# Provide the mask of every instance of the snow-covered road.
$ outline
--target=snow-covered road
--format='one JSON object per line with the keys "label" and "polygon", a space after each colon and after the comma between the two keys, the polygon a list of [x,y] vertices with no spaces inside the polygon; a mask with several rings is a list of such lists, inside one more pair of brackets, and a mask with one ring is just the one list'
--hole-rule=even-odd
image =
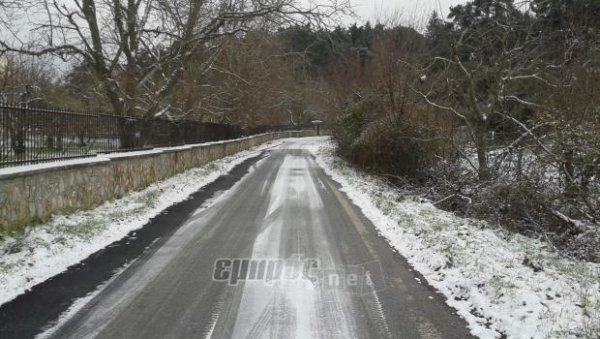
{"label": "snow-covered road", "polygon": [[432,290],[386,242],[369,222],[319,166],[311,153],[303,149],[302,141],[289,141],[257,162],[233,188],[218,195],[208,208],[199,208],[153,255],[142,257],[92,295],[80,301],[56,326],[45,333],[44,337],[164,338],[470,338],[466,322],[456,315],[441,296]]}

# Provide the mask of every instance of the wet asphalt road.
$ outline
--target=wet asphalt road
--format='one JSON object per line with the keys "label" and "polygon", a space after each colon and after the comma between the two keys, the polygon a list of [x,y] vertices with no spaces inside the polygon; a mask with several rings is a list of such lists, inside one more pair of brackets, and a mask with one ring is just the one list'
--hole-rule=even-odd
{"label": "wet asphalt road", "polygon": [[434,292],[376,232],[374,228],[317,165],[311,154],[290,142],[253,165],[248,173],[228,191],[216,195],[209,208],[198,207],[178,230],[156,250],[145,254],[114,278],[100,291],[63,319],[43,336],[57,338],[318,338],[470,338],[466,323],[449,308],[442,297]]}

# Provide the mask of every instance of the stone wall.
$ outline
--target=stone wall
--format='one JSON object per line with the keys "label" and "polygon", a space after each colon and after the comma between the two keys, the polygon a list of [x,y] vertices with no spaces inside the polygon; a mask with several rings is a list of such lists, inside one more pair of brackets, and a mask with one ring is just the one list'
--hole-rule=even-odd
{"label": "stone wall", "polygon": [[0,229],[15,230],[28,224],[47,220],[54,214],[63,214],[78,210],[91,209],[107,201],[121,197],[132,191],[142,189],[157,181],[162,180],[192,168],[201,166],[213,161],[251,148],[274,139],[315,135],[311,130],[299,132],[277,132],[233,140],[137,152],[114,153],[91,158],[71,160],[58,163],[42,164],[25,168],[5,169],[0,172]]}

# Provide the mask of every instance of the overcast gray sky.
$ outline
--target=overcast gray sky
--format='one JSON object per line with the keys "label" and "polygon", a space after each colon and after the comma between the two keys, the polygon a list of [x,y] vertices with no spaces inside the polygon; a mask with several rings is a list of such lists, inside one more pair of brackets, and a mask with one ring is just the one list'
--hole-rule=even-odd
{"label": "overcast gray sky", "polygon": [[358,15],[365,21],[369,20],[373,23],[383,20],[385,22],[386,18],[395,13],[400,13],[403,23],[418,24],[420,22],[412,22],[417,20],[426,22],[433,10],[440,12],[445,16],[448,14],[448,10],[450,6],[466,2],[465,0],[351,0],[351,2],[357,15]]}

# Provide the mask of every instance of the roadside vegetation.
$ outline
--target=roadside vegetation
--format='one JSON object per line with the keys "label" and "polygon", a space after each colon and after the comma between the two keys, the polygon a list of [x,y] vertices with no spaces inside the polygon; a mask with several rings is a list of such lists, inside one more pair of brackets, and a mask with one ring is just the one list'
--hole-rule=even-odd
{"label": "roadside vegetation", "polygon": [[600,87],[600,2],[591,0],[571,1],[528,1],[528,8],[509,0],[477,0],[451,8],[447,19],[434,13],[423,32],[400,26],[351,27],[337,45],[336,56],[321,84],[328,94],[334,133],[340,155],[364,170],[374,173],[403,188],[409,187],[427,197],[438,207],[464,215],[488,220],[512,231],[543,240],[564,255],[596,262],[600,262],[600,113],[599,109]]}

